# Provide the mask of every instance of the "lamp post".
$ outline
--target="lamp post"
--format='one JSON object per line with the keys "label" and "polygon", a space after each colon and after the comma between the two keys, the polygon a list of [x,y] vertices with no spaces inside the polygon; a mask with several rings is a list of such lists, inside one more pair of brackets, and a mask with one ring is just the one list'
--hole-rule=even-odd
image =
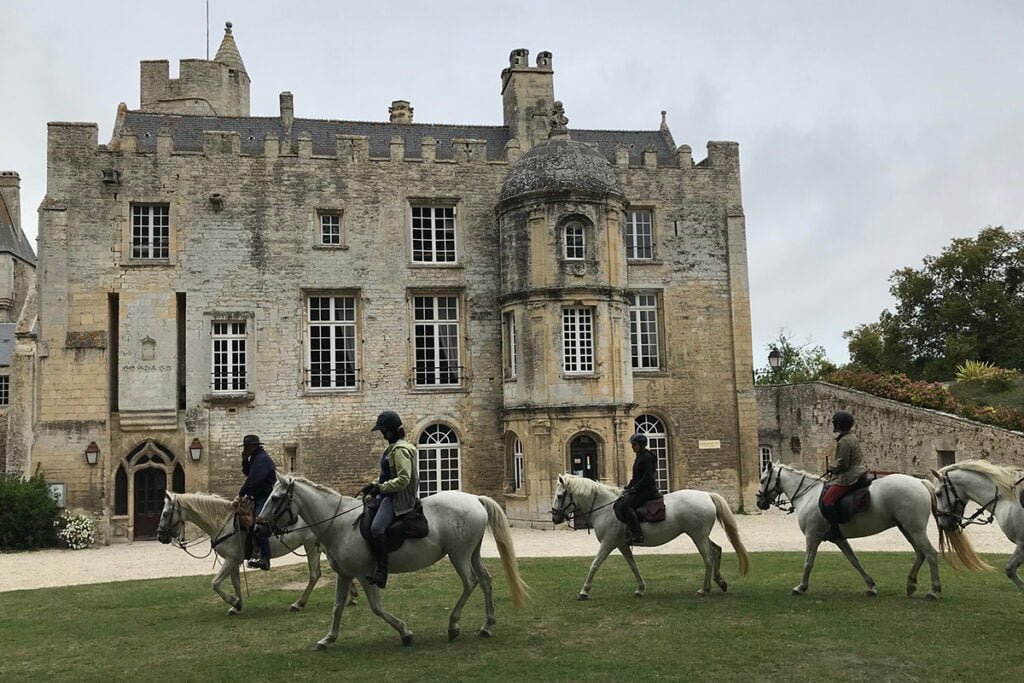
{"label": "lamp post", "polygon": [[783,355],[778,349],[779,348],[773,346],[768,356],[768,361],[772,374],[773,384],[776,381],[779,369],[782,363]]}

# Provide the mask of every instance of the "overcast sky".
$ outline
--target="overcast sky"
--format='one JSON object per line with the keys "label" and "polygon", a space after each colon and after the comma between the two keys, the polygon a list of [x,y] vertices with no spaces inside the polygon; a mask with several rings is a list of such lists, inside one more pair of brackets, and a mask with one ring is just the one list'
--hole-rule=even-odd
{"label": "overcast sky", "polygon": [[[764,367],[769,342],[784,328],[794,339],[823,345],[834,362],[848,360],[843,331],[871,321],[893,304],[887,279],[896,268],[921,266],[922,258],[988,225],[1024,229],[1024,3],[1016,0],[748,1],[460,0],[361,2],[209,0],[209,55],[215,54],[228,20],[251,79],[251,114],[277,116],[280,91],[294,93],[296,117],[383,121],[392,99],[410,99],[418,122],[502,125],[499,74],[513,48],[553,52],[556,98],[564,101],[570,128],[655,130],[665,109],[676,144],[690,144],[696,161],[704,159],[709,139],[739,142],[750,273],[755,365]],[[174,76],[179,58],[206,58],[206,0],[149,1],[0,0],[0,168],[22,175],[22,226],[32,240],[37,234],[36,210],[45,193],[46,122],[58,120],[97,122],[102,143],[109,140],[118,102],[139,108],[139,60],[168,59]]]}

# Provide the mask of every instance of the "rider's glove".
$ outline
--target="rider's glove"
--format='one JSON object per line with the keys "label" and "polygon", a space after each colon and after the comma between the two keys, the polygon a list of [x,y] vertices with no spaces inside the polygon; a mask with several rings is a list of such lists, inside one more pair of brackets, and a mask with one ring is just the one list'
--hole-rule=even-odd
{"label": "rider's glove", "polygon": [[369,483],[360,490],[360,493],[365,496],[376,497],[380,492],[380,488],[379,484],[375,483]]}

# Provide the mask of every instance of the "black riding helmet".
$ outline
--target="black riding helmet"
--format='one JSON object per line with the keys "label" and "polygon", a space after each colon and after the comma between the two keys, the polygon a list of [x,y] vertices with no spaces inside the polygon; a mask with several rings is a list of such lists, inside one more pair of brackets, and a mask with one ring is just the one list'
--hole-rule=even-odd
{"label": "black riding helmet", "polygon": [[841,410],[834,413],[831,419],[833,426],[833,431],[838,432],[842,432],[849,431],[854,426],[854,416],[848,411]]}
{"label": "black riding helmet", "polygon": [[638,444],[642,446],[646,446],[648,441],[647,436],[642,433],[635,433],[630,437],[629,442],[631,444]]}
{"label": "black riding helmet", "polygon": [[393,411],[383,411],[378,415],[376,423],[371,432],[375,431],[388,432],[394,432],[402,427],[402,421],[399,415]]}

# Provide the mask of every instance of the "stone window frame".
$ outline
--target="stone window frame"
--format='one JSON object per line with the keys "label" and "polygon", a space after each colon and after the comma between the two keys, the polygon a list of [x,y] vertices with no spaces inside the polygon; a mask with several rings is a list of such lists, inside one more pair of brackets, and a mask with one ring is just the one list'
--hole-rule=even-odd
{"label": "stone window frame", "polygon": [[561,227],[562,258],[566,261],[579,262],[585,261],[587,257],[587,225],[575,216],[564,222]]}
{"label": "stone window frame", "polygon": [[[417,197],[406,198],[406,227],[405,234],[408,240],[408,257],[410,266],[418,268],[462,268],[462,247],[461,222],[460,217],[461,199],[454,197]],[[452,231],[452,261],[440,261],[436,260],[437,253],[436,240],[431,239],[431,253],[433,260],[416,260],[414,226],[416,209],[428,208],[432,210],[445,209],[451,209]]]}
{"label": "stone window frame", "polygon": [[[361,290],[348,288],[340,289],[303,289],[302,294],[302,312],[301,316],[303,345],[302,388],[307,395],[342,394],[357,394],[363,391],[363,315],[364,307]],[[312,298],[352,299],[353,317],[352,321],[326,321],[327,325],[334,327],[351,327],[353,344],[352,357],[354,363],[352,385],[317,387],[312,386],[312,342],[310,334],[313,324],[310,307]]]}
{"label": "stone window frame", "polygon": [[4,409],[8,407],[10,403],[10,375],[4,373],[0,375],[0,409]]}
{"label": "stone window frame", "polygon": [[[213,319],[210,323],[211,353],[211,382],[210,386],[212,394],[220,396],[244,394],[248,391],[250,374],[249,369],[249,345],[248,340],[249,328],[248,321],[244,319]],[[224,363],[219,364],[226,369],[222,377],[218,377],[218,356],[227,356]],[[240,363],[235,359],[239,354],[243,358]],[[222,379],[225,387],[218,387]],[[219,341],[224,348],[218,349]],[[241,332],[237,330],[241,325]]]}
{"label": "stone window frame", "polygon": [[[455,427],[444,420],[432,419],[421,430],[416,439],[417,455],[417,470],[419,478],[419,496],[423,498],[448,490],[461,490],[462,477],[461,473],[463,441]],[[431,472],[437,472],[436,482],[429,479]],[[436,490],[429,490],[436,484]],[[454,459],[454,468],[450,465]],[[454,482],[454,488],[450,485]]]}
{"label": "stone window frame", "polygon": [[517,379],[517,346],[516,313],[514,309],[503,311],[502,318],[503,379],[507,381]]}
{"label": "stone window frame", "polygon": [[[596,376],[596,365],[597,313],[596,306],[578,303],[564,305],[561,309],[560,321],[562,345],[561,371],[563,376],[575,378]],[[580,335],[581,315],[585,313],[589,320],[589,330],[584,339]],[[577,340],[571,344],[566,334],[569,323],[573,325]],[[570,351],[576,369],[569,369]],[[567,317],[572,311],[575,321],[570,321]],[[584,355],[584,351],[590,352]]]}
{"label": "stone window frame", "polygon": [[[465,292],[460,288],[443,288],[412,288],[407,291],[407,302],[408,306],[410,351],[409,366],[410,371],[409,380],[410,390],[418,392],[467,392],[469,384],[468,349]],[[417,324],[433,322],[455,323],[457,327],[455,332],[457,359],[456,369],[458,383],[418,383],[420,371],[417,365],[418,343]],[[433,311],[437,311],[437,298],[455,298],[457,310],[455,320],[433,320],[417,321],[416,298],[434,298]],[[437,333],[435,329],[434,340],[437,341]]]}
{"label": "stone window frame", "polygon": [[771,446],[766,444],[761,444],[759,447],[759,464],[758,471],[759,475],[764,472],[767,466],[771,464],[773,460],[772,451],[773,450]]}
{"label": "stone window frame", "polygon": [[[254,385],[255,351],[258,347],[256,335],[256,316],[253,310],[207,310],[202,313],[202,322],[204,333],[209,339],[208,343],[202,346],[204,355],[199,366],[205,368],[209,373],[204,381],[205,388],[202,400],[210,404],[251,404],[255,399]],[[246,386],[244,390],[214,391],[214,343],[213,339],[214,323],[245,322],[246,368]]]}
{"label": "stone window frame", "polygon": [[[638,289],[628,292],[629,337],[630,341],[630,368],[632,373],[651,374],[665,371],[665,363],[663,350],[665,346],[663,342],[665,336],[663,306],[663,290]],[[638,358],[634,341],[634,328],[637,323],[634,316],[642,310],[653,311],[655,316],[655,340],[657,356],[657,366],[639,367],[635,364]],[[638,307],[635,302],[637,296],[654,297],[655,301],[653,306]]]}
{"label": "stone window frame", "polygon": [[[633,202],[625,212],[623,227],[627,262],[631,264],[642,264],[656,262],[657,256],[657,208],[653,203]],[[631,217],[637,213],[647,213],[650,218],[650,256],[636,256],[636,242],[635,233],[631,234]],[[630,255],[631,248],[634,255]]]}
{"label": "stone window frame", "polygon": [[510,493],[522,495],[527,493],[526,487],[525,468],[525,450],[521,438],[513,432],[510,435],[508,444],[509,448],[509,455]]}
{"label": "stone window frame", "polygon": [[[122,204],[120,221],[122,225],[121,252],[120,262],[122,266],[131,267],[163,267],[177,265],[177,235],[180,218],[178,214],[178,206],[168,197],[147,197],[133,196],[126,197]],[[167,257],[134,257],[134,247],[135,227],[134,223],[135,207],[153,206],[167,207],[168,218]]]}
{"label": "stone window frame", "polygon": [[[346,219],[346,213],[342,207],[320,207],[315,210],[312,217],[313,249],[330,250],[348,250],[350,245],[348,225]],[[325,242],[324,221],[331,218],[336,219],[338,232],[337,242]]]}

